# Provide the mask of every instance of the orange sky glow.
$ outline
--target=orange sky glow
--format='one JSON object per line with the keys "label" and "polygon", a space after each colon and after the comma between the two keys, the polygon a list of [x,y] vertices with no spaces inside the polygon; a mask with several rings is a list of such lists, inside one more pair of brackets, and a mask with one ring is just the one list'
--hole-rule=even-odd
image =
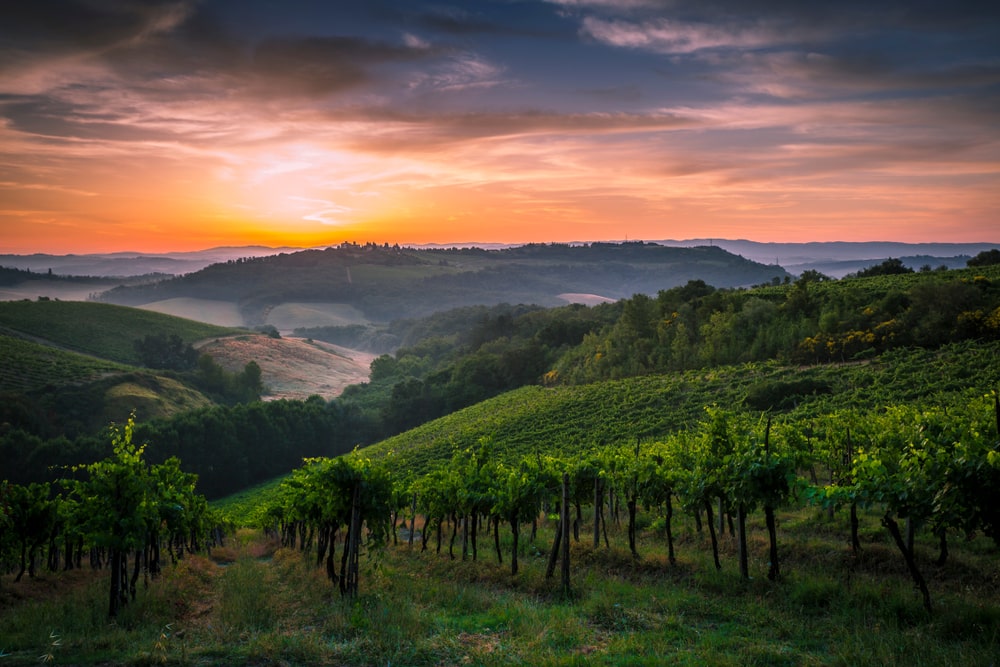
{"label": "orange sky glow", "polygon": [[[22,6],[0,9],[0,93],[0,253],[164,252],[247,245],[310,247],[351,241],[401,244],[741,238],[767,242],[849,241],[988,242],[1000,241],[1000,43],[996,12],[929,21],[896,11],[903,5],[886,0],[883,13],[863,13],[871,28],[849,41],[850,16],[841,24],[776,4],[753,20],[740,14],[738,3],[718,1],[712,18],[667,16],[656,2],[603,0],[465,4],[444,16],[440,7],[398,2],[399,24],[386,13],[339,18],[340,2],[312,17],[292,3],[284,14],[265,2],[60,3],[77,12],[41,22]],[[913,48],[932,41],[941,47],[936,55]],[[863,41],[887,33],[893,40]]]}

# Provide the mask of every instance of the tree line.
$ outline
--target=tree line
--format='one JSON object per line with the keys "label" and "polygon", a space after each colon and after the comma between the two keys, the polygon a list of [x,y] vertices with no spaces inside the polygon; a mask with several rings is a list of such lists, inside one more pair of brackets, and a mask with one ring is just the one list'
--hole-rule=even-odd
{"label": "tree line", "polygon": [[899,347],[934,347],[963,340],[996,340],[1000,335],[1000,274],[993,267],[980,276],[967,270],[902,274],[891,271],[871,277],[850,277],[835,281],[808,270],[792,284],[745,290],[719,290],[701,281],[659,292],[656,297],[638,294],[622,302],[620,318],[606,329],[586,335],[582,343],[560,357],[546,381],[573,384],[640,375],[776,359],[790,363],[816,364],[866,359]]}
{"label": "tree line", "polygon": [[[188,469],[199,476],[201,491],[211,498],[220,497],[286,473],[299,466],[304,458],[320,455],[333,456],[349,451],[366,438],[364,424],[350,408],[314,397],[306,401],[283,400],[201,408],[166,418],[137,423],[134,428],[138,439],[156,443],[156,449],[148,455],[158,465],[175,456],[183,460]],[[46,438],[19,430],[8,430],[0,435],[0,458],[3,462],[2,478],[22,484],[57,480],[62,468],[99,459],[106,448],[106,437],[100,435]]]}

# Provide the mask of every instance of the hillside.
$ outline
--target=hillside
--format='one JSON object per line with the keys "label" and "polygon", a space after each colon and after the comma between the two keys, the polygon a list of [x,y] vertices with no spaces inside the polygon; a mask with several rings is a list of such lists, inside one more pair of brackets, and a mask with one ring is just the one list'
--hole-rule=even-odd
{"label": "hillside", "polygon": [[674,248],[644,243],[594,244],[579,246],[557,245],[531,245],[499,250],[487,250],[475,248],[422,250],[374,245],[344,245],[340,247],[234,261],[210,266],[199,272],[149,285],[116,288],[101,295],[106,302],[137,306],[179,298],[208,299],[235,303],[248,326],[272,324],[281,329],[329,324],[297,320],[291,327],[273,319],[285,303],[314,303],[320,312],[335,306],[349,306],[371,322],[424,315],[460,306],[520,303],[554,306],[567,303],[566,294],[586,294],[588,299],[619,299],[637,293],[650,294],[697,278],[718,287],[745,286],[783,280],[789,274],[779,267],[752,262],[716,247]]}
{"label": "hillside", "polygon": [[810,419],[842,409],[876,410],[893,402],[950,401],[957,396],[979,396],[1000,385],[1000,340],[989,343],[961,343],[936,350],[902,349],[870,361],[802,367],[769,362],[551,388],[531,386],[518,389],[417,427],[364,449],[369,456],[392,456],[394,466],[408,475],[419,475],[437,463],[449,460],[455,452],[478,445],[484,440],[496,443],[500,457],[512,460],[527,454],[540,453],[571,457],[596,447],[657,438],[688,427],[703,417],[705,406],[757,409],[780,404],[794,417]]}
{"label": "hillside", "polygon": [[142,422],[209,407],[225,399],[218,379],[206,380],[203,370],[193,369],[181,373],[141,367],[135,343],[151,335],[175,336],[211,355],[214,363],[237,378],[250,361],[258,363],[268,398],[305,399],[314,394],[330,400],[347,386],[367,380],[371,355],[354,353],[329,344],[291,339],[277,339],[243,330],[211,325],[144,310],[106,304],[42,300],[0,303],[0,389],[4,403],[0,418],[5,429],[20,428],[40,437],[95,435],[113,422],[122,423],[133,410]]}
{"label": "hillside", "polygon": [[28,338],[60,348],[131,365],[139,363],[139,356],[134,347],[134,342],[150,334],[176,335],[188,344],[201,339],[240,333],[237,329],[216,326],[138,309],[99,303],[40,300],[0,302],[0,332]]}
{"label": "hillside", "polygon": [[369,367],[374,355],[362,353],[320,342],[311,342],[303,339],[273,338],[257,334],[213,339],[196,346],[199,352],[211,355],[214,360],[229,372],[238,373],[250,361],[256,362],[261,368],[266,399],[304,399],[315,394],[328,400],[340,395],[346,386],[366,382],[369,376]]}

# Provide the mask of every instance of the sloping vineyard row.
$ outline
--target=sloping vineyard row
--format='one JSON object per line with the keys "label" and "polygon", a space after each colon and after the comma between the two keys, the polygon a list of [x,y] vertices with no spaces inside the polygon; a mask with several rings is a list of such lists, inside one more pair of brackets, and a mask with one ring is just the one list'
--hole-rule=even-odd
{"label": "sloping vineyard row", "polygon": [[[316,538],[316,561],[346,594],[357,591],[356,564],[362,525],[368,526],[369,549],[382,546],[401,515],[413,525],[420,516],[422,550],[433,533],[440,554],[445,523],[451,526],[448,552],[452,558],[460,529],[462,557],[478,554],[478,532],[484,523],[492,531],[498,560],[503,561],[498,530],[506,523],[512,535],[511,572],[516,575],[520,527],[551,511],[559,516],[547,572],[552,577],[572,521],[578,533],[584,507],[591,508],[594,548],[607,541],[606,514],[626,512],[629,550],[638,561],[637,520],[641,509],[662,525],[672,564],[675,552],[671,528],[676,505],[710,533],[715,566],[721,568],[715,522],[727,518],[739,540],[739,568],[748,578],[747,521],[751,512],[764,511],[769,543],[769,579],[780,579],[780,553],[775,510],[805,500],[827,509],[850,511],[852,549],[861,550],[856,518],[859,507],[878,513],[930,612],[931,594],[914,556],[913,538],[917,531],[927,531],[940,541],[939,563],[947,559],[948,538],[986,535],[1000,545],[1000,400],[995,393],[968,401],[928,407],[896,405],[873,411],[841,410],[807,421],[752,412],[708,408],[696,426],[656,440],[607,441],[598,446],[553,447],[513,457],[500,455],[509,443],[488,437],[454,453],[448,461],[416,477],[406,475],[392,454],[373,459],[360,452],[336,460],[316,459],[296,471],[258,510],[257,523],[279,536],[284,545],[305,548]],[[339,571],[334,558],[335,536],[340,529],[347,533]],[[569,587],[568,565],[564,564],[564,586]]]}

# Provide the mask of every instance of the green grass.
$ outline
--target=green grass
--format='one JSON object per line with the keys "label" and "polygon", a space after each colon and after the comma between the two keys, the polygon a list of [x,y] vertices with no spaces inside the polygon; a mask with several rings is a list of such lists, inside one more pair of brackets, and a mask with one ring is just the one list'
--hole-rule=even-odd
{"label": "green grass", "polygon": [[91,381],[107,374],[127,372],[134,369],[126,365],[57,349],[37,343],[9,336],[0,335],[0,391],[28,392],[50,385],[57,386]]}
{"label": "green grass", "polygon": [[0,330],[38,339],[42,342],[69,350],[125,364],[137,364],[139,360],[133,343],[152,333],[178,336],[187,343],[205,338],[246,332],[242,330],[211,325],[135,308],[98,303],[61,301],[0,301]]}
{"label": "green grass", "polygon": [[[706,538],[685,519],[678,524],[678,565],[668,565],[662,540],[651,532],[641,534],[638,562],[627,553],[623,531],[611,528],[611,549],[593,550],[585,539],[571,548],[572,578],[570,596],[563,595],[557,579],[544,578],[545,552],[552,533],[544,523],[535,542],[523,541],[521,575],[510,577],[508,560],[498,565],[489,539],[483,536],[478,560],[454,560],[414,546],[391,547],[376,560],[362,560],[361,591],[357,600],[342,599],[310,552],[268,548],[259,535],[245,532],[215,553],[217,562],[190,556],[145,590],[113,626],[104,619],[106,572],[80,585],[81,574],[44,575],[52,585],[64,578],[75,582],[68,592],[35,602],[11,601],[11,591],[38,584],[3,582],[4,604],[0,611],[0,665],[36,664],[57,634],[61,645],[52,649],[55,664],[146,664],[537,665],[938,665],[992,665],[1000,655],[1000,590],[996,549],[981,540],[953,545],[951,562],[934,570],[932,538],[921,535],[917,552],[931,576],[936,612],[925,613],[897,554],[879,543],[865,543],[867,557],[853,564],[846,549],[843,516],[811,532],[803,526],[818,525],[808,509],[783,513],[779,533],[784,579],[776,583],[766,580],[766,548],[761,517],[754,515],[751,538],[751,581],[740,579],[731,536],[722,537],[723,571],[715,572]],[[501,527],[502,547],[509,549],[508,531]]]}

